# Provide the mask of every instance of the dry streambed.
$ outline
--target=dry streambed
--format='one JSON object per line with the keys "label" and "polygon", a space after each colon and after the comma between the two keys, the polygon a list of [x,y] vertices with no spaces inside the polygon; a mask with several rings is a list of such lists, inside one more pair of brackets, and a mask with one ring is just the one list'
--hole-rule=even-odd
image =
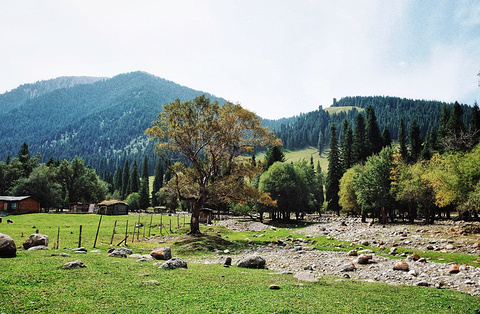
{"label": "dry streambed", "polygon": [[[455,289],[476,296],[480,296],[480,268],[471,266],[431,262],[421,257],[423,251],[434,250],[448,253],[453,252],[480,256],[480,235],[478,223],[455,222],[451,221],[438,223],[432,226],[416,225],[392,225],[384,226],[361,223],[359,219],[351,218],[326,217],[318,219],[316,223],[302,230],[305,235],[303,239],[296,239],[294,246],[280,241],[264,247],[254,247],[234,255],[227,253],[233,257],[234,262],[250,254],[259,254],[266,260],[267,266],[270,270],[281,273],[289,273],[312,280],[322,275],[331,275],[343,277],[339,280],[355,279],[376,282],[383,282],[394,285],[413,285]],[[357,249],[349,252],[318,251],[309,246],[308,237],[327,236],[353,244]],[[416,255],[404,255],[400,260],[376,255],[374,251],[358,249],[361,245],[380,248],[391,247],[391,253],[395,254],[395,247],[411,249]],[[262,231],[271,227],[257,222],[244,223],[233,220],[227,220],[218,223],[234,231]],[[207,257],[201,261],[207,263],[217,262]],[[220,251],[218,259],[223,260],[227,255]]]}

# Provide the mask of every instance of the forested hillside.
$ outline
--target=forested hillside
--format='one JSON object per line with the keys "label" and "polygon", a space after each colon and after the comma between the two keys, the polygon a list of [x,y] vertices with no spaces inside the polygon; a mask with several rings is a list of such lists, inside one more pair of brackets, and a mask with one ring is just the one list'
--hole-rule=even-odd
{"label": "forested hillside", "polygon": [[[87,165],[93,166],[101,173],[106,170],[113,173],[119,164],[123,166],[125,160],[142,160],[145,153],[153,157],[153,146],[144,134],[145,129],[151,126],[151,122],[155,120],[163,105],[171,102],[178,98],[183,101],[192,99],[206,93],[191,89],[143,72],[134,72],[116,76],[110,79],[98,78],[66,78],[24,85],[0,96],[0,120],[4,121],[0,126],[0,138],[2,138],[2,149],[0,153],[0,160],[4,160],[9,156],[16,156],[21,144],[27,142],[32,154],[39,153],[44,161],[52,157],[58,160],[66,159],[70,160],[76,156],[82,157]],[[225,100],[206,94],[212,99],[223,103]],[[151,159],[150,169],[154,169],[154,158]]]}
{"label": "forested hillside", "polygon": [[[358,97],[345,97],[339,100],[334,99],[331,106],[338,108],[345,107],[350,110],[339,110],[331,114],[320,106],[319,109],[308,113],[293,117],[276,120],[264,120],[264,124],[274,130],[282,140],[285,148],[291,150],[299,149],[311,146],[323,149],[328,148],[331,135],[331,127],[333,123],[340,127],[346,118],[350,125],[354,127],[356,117],[359,112],[358,108],[366,109],[370,104],[375,112],[380,129],[387,127],[393,140],[398,140],[399,120],[403,118],[407,131],[415,119],[420,128],[420,136],[424,138],[429,129],[437,129],[441,112],[442,102],[436,101],[416,100],[394,97],[380,96]],[[463,104],[463,122],[467,125],[471,118],[471,111]],[[339,129],[338,136],[342,136],[340,128]],[[447,104],[451,108],[454,104]]]}

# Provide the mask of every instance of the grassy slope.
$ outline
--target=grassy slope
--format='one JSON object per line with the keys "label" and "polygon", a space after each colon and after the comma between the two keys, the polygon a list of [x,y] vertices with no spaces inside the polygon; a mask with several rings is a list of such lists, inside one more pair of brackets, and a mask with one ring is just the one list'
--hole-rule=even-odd
{"label": "grassy slope", "polygon": [[[138,216],[103,216],[97,246],[102,252],[68,257],[53,256],[52,253],[70,252],[66,249],[43,251],[18,251],[15,259],[0,259],[0,287],[2,294],[0,301],[0,313],[34,312],[51,313],[65,312],[71,313],[90,312],[145,313],[149,312],[172,313],[210,313],[214,312],[243,313],[293,313],[308,312],[363,313],[373,311],[383,313],[411,312],[416,313],[467,313],[479,308],[480,299],[449,290],[418,287],[400,287],[346,280],[341,282],[329,277],[320,279],[318,283],[300,283],[288,275],[273,275],[267,270],[252,270],[190,263],[188,269],[168,271],[152,266],[153,262],[138,263],[135,259],[127,259],[107,257],[112,228],[115,219],[120,233],[124,233],[125,221],[138,221]],[[51,240],[50,248],[55,241],[57,226],[61,227],[61,247],[77,245],[79,224],[83,225],[84,246],[91,250],[100,216],[91,215],[32,214],[12,217],[14,224],[0,224],[0,232],[11,235],[19,246],[33,229],[33,224],[42,233],[49,235]],[[184,248],[199,249],[195,244],[212,245],[212,241],[223,244],[217,232],[238,244],[229,248],[235,250],[241,248],[245,237],[262,240],[295,237],[302,234],[299,228],[279,228],[265,232],[265,237],[255,238],[252,233],[236,233],[223,229],[205,228],[212,236],[195,239],[184,238]],[[148,253],[151,248],[166,244],[153,241],[136,241],[127,245],[137,253]],[[60,267],[65,263],[80,258],[88,267],[81,269],[65,270]],[[172,246],[174,255],[189,260],[192,251],[182,250],[173,243],[167,243]],[[317,248],[328,248],[336,245],[336,241],[318,237]],[[175,230],[176,218],[163,216],[162,223],[169,226],[171,218]],[[140,220],[147,225],[147,235],[150,216],[140,216]],[[268,290],[269,284],[278,284],[281,290]],[[153,220],[153,224],[158,224],[161,218],[157,214]],[[123,236],[117,233],[116,242]],[[158,280],[150,285],[147,280]]]}
{"label": "grassy slope", "polygon": [[[319,160],[323,172],[326,172],[328,167],[328,152],[324,152],[320,157],[317,149],[313,147],[309,147],[301,150],[289,151],[288,150],[284,151],[285,157],[286,162],[294,162],[304,160],[310,163],[310,158],[313,157],[314,165],[316,166]],[[261,153],[256,156],[257,160],[264,160],[265,157],[265,153]]]}

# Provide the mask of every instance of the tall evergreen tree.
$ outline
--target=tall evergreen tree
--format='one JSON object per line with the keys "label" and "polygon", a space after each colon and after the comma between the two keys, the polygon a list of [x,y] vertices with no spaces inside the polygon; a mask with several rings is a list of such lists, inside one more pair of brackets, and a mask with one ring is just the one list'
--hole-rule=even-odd
{"label": "tall evergreen tree", "polygon": [[142,179],[144,179],[148,182],[149,175],[148,158],[146,155],[144,158],[142,169]]}
{"label": "tall evergreen tree", "polygon": [[274,163],[278,161],[279,162],[283,162],[285,161],[285,157],[283,152],[280,146],[269,146],[267,150],[265,156],[266,163],[265,164],[264,170],[266,171]]}
{"label": "tall evergreen tree", "polygon": [[399,148],[399,153],[401,154],[401,158],[405,161],[407,161],[408,157],[407,141],[406,139],[405,126],[403,118],[401,118],[399,124],[398,136]]}
{"label": "tall evergreen tree", "polygon": [[410,160],[413,164],[414,163],[419,159],[421,151],[422,151],[422,142],[420,136],[420,128],[418,124],[417,123],[416,119],[414,119],[411,126],[409,130],[410,150]]}
{"label": "tall evergreen tree", "polygon": [[139,205],[140,209],[142,209],[146,210],[149,206],[150,205],[149,198],[148,184],[148,180],[142,179],[141,181],[139,195]]}
{"label": "tall evergreen tree", "polygon": [[367,155],[377,154],[382,150],[383,143],[379,127],[377,121],[375,113],[372,105],[369,105],[366,109],[365,127],[366,137],[366,144],[368,152]]}
{"label": "tall evergreen tree", "polygon": [[128,194],[136,192],[138,192],[140,188],[140,180],[138,168],[136,160],[134,160],[134,161],[130,175],[129,181]]}
{"label": "tall evergreen tree", "polygon": [[338,216],[340,214],[339,195],[338,197],[339,187],[339,182],[343,174],[343,169],[338,143],[336,132],[336,125],[333,123],[331,127],[330,151],[328,158],[329,163],[326,184],[326,192],[327,210],[336,212]]}
{"label": "tall evergreen tree", "polygon": [[448,123],[450,119],[450,113],[448,108],[446,104],[444,102],[441,107],[441,111],[438,129],[438,134],[439,146],[442,146],[442,142],[447,138],[449,134]]}
{"label": "tall evergreen tree", "polygon": [[463,110],[458,102],[455,102],[450,116],[447,125],[447,127],[450,133],[452,133],[456,135],[460,135],[460,133],[465,131],[465,128],[462,119]]}
{"label": "tall evergreen tree", "polygon": [[126,198],[128,194],[129,186],[130,173],[130,169],[128,160],[125,160],[125,162],[122,174],[123,175],[122,182],[122,192],[121,194],[123,199],[127,199]]}
{"label": "tall evergreen tree", "polygon": [[433,128],[432,128],[428,130],[421,153],[420,154],[420,159],[423,160],[430,160],[433,155],[433,151],[435,150],[436,137],[435,132]]}
{"label": "tall evergreen tree", "polygon": [[159,159],[156,165],[155,169],[153,185],[152,190],[152,206],[156,206],[160,205],[157,197],[156,194],[162,187],[163,186],[164,170],[161,159]]}
{"label": "tall evergreen tree", "polygon": [[355,163],[362,162],[366,160],[367,155],[365,127],[365,121],[363,116],[361,113],[357,113],[355,128],[353,134],[353,154]]}
{"label": "tall evergreen tree", "polygon": [[382,133],[382,137],[383,147],[386,147],[391,146],[392,142],[391,135],[387,126],[385,125]]}
{"label": "tall evergreen tree", "polygon": [[353,166],[354,162],[355,162],[353,156],[353,132],[347,119],[344,119],[342,126],[342,135],[340,143],[341,147],[341,154],[343,162],[344,172],[348,169]]}
{"label": "tall evergreen tree", "polygon": [[470,124],[469,127],[469,131],[473,136],[475,143],[478,143],[480,140],[480,111],[477,103],[476,101],[473,107],[472,107]]}
{"label": "tall evergreen tree", "polygon": [[316,183],[314,191],[316,201],[317,201],[319,213],[322,210],[324,201],[325,201],[324,190],[323,175],[321,167],[319,160],[317,163],[316,170]]}
{"label": "tall evergreen tree", "polygon": [[114,186],[114,191],[118,191],[121,195],[123,192],[123,169],[119,166],[118,165],[116,172],[115,170],[113,186]]}

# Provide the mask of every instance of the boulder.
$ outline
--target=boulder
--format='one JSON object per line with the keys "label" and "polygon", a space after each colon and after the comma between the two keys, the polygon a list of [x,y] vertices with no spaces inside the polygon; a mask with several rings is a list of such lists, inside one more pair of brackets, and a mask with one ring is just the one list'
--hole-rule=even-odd
{"label": "boulder", "polygon": [[121,257],[125,258],[133,253],[132,250],[125,248],[116,248],[114,249],[109,249],[108,251],[109,255],[107,256],[112,257]]}
{"label": "boulder", "polygon": [[158,248],[152,251],[150,254],[154,259],[159,260],[168,260],[172,259],[171,247],[162,247],[160,248]]}
{"label": "boulder", "polygon": [[347,256],[358,256],[358,252],[355,250],[350,250],[347,254]]}
{"label": "boulder", "polygon": [[248,268],[262,269],[265,268],[266,262],[264,258],[258,255],[250,255],[243,258],[239,261],[237,263],[237,267]]}
{"label": "boulder", "polygon": [[26,250],[27,250],[32,247],[43,245],[44,246],[48,246],[49,238],[47,235],[42,234],[38,234],[34,233],[36,234],[31,234],[25,241],[23,244],[23,248]]}
{"label": "boulder", "polygon": [[396,270],[408,271],[409,269],[409,264],[407,262],[403,261],[400,261],[394,265],[393,269]]}
{"label": "boulder", "polygon": [[74,260],[76,261],[66,263],[61,267],[65,269],[78,268],[83,268],[87,266],[80,260]]}
{"label": "boulder", "polygon": [[356,269],[355,265],[353,264],[355,263],[348,263],[350,264],[346,264],[342,266],[341,272],[346,272],[355,271]]}
{"label": "boulder", "polygon": [[184,268],[188,268],[187,265],[186,261],[180,258],[176,257],[175,257],[168,260],[159,267],[162,268],[171,269]]}
{"label": "boulder", "polygon": [[364,254],[360,255],[357,259],[357,263],[362,264],[368,264],[370,259],[372,259],[372,255],[368,254]]}
{"label": "boulder", "polygon": [[0,257],[3,258],[15,257],[16,255],[16,247],[13,238],[5,234],[0,234]]}
{"label": "boulder", "polygon": [[460,270],[458,265],[456,264],[454,264],[446,271],[450,274],[454,274],[459,273]]}

